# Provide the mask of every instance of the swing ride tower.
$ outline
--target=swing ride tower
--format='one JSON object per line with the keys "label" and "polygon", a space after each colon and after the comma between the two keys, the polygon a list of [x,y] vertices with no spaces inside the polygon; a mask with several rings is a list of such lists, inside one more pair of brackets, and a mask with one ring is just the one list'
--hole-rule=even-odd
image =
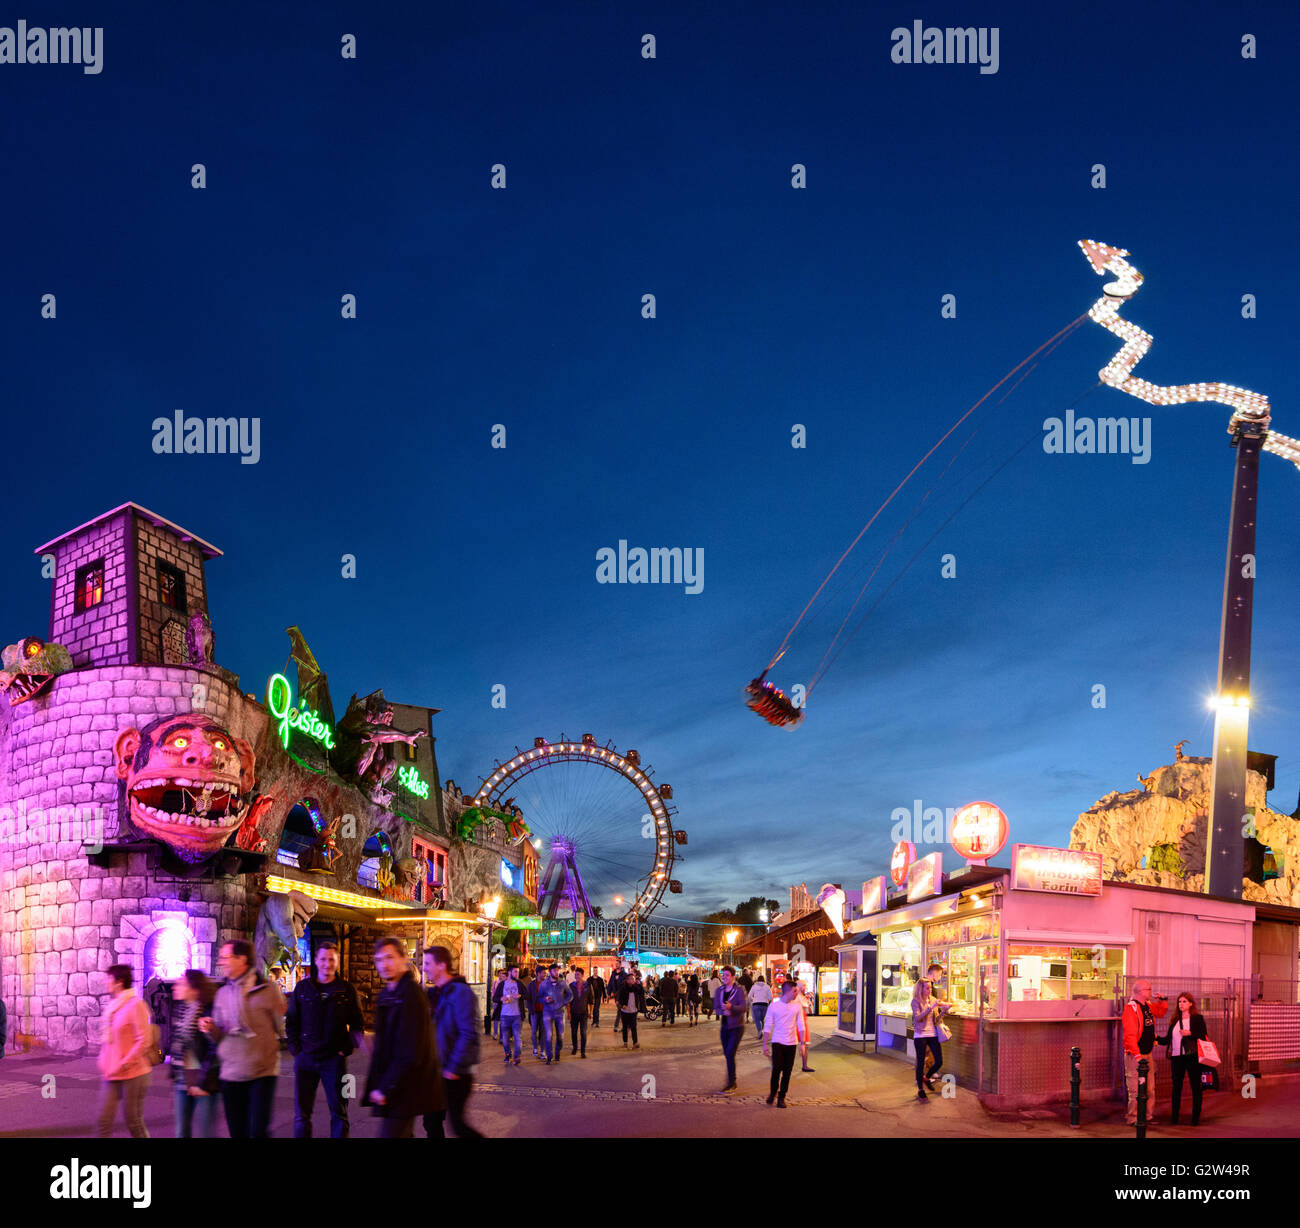
{"label": "swing ride tower", "polygon": [[1129,252],[1087,239],[1078,243],[1095,272],[1114,276],[1090,311],[1090,318],[1124,341],[1122,347],[1098,375],[1103,383],[1157,406],[1209,401],[1232,408],[1228,431],[1236,452],[1220,635],[1218,690],[1212,701],[1215,711],[1212,769],[1212,806],[1207,830],[1204,892],[1233,899],[1242,897],[1244,839],[1254,833],[1253,816],[1245,811],[1250,701],[1250,669],[1259,452],[1270,451],[1300,466],[1300,442],[1270,430],[1271,414],[1267,396],[1220,382],[1161,387],[1131,375],[1152,344],[1152,336],[1119,315],[1120,309],[1139,289],[1144,278],[1126,259]]}

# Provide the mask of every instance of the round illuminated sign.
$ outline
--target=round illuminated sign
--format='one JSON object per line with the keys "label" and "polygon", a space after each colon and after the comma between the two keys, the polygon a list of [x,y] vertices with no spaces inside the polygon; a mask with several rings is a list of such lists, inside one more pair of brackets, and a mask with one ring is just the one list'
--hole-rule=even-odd
{"label": "round illuminated sign", "polygon": [[892,852],[890,862],[890,878],[896,886],[903,886],[906,882],[909,868],[916,858],[915,844],[901,839],[895,846]]}
{"label": "round illuminated sign", "polygon": [[1005,813],[998,806],[986,801],[978,801],[963,806],[953,816],[950,834],[950,845],[969,862],[983,864],[999,852],[1007,842],[1010,827]]}

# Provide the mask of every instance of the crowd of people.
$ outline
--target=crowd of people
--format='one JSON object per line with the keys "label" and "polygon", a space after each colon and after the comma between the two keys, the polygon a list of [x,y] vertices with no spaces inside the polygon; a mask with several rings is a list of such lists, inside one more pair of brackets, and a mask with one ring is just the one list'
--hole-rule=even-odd
{"label": "crowd of people", "polygon": [[329,1112],[331,1138],[347,1138],[350,1132],[349,1099],[345,1092],[347,1058],[359,1048],[369,1060],[361,1103],[381,1120],[381,1137],[413,1137],[417,1119],[429,1137],[481,1137],[464,1116],[481,1047],[477,998],[463,978],[454,974],[451,952],[433,945],[423,953],[424,987],[418,982],[402,939],[384,936],[374,946],[374,964],[383,986],[375,1001],[373,1034],[367,1035],[357,990],[339,975],[339,948],[329,940],[317,946],[312,975],[299,981],[287,998],[276,982],[256,969],[252,945],[244,940],[226,943],[219,952],[219,983],[192,968],[174,983],[170,1036],[166,1057],[158,1051],[158,1036],[144,1001],[134,992],[131,968],[118,964],[107,971],[113,995],[98,1061],[105,1088],[98,1127],[101,1138],[110,1136],[120,1103],[132,1137],[148,1137],[142,1110],[155,1065],[165,1061],[173,1086],[176,1137],[213,1137],[219,1101],[231,1138],[268,1138],[284,1037],[294,1062],[294,1137],[310,1137],[317,1092],[322,1089]]}
{"label": "crowd of people", "polygon": [[[310,973],[287,995],[256,967],[251,943],[233,940],[219,949],[219,981],[191,968],[173,984],[168,1053],[161,1054],[148,1006],[134,991],[131,967],[117,964],[108,970],[111,992],[98,1064],[104,1082],[98,1134],[109,1138],[121,1104],[130,1135],[148,1138],[142,1110],[155,1065],[165,1062],[172,1083],[176,1137],[213,1137],[219,1102],[230,1138],[267,1138],[280,1068],[282,1037],[293,1057],[294,1137],[310,1137],[317,1092],[323,1091],[334,1139],[350,1135],[347,1059],[359,1049],[369,1060],[361,1103],[379,1118],[381,1137],[413,1137],[417,1120],[428,1137],[483,1137],[466,1119],[484,1027],[475,991],[455,972],[449,950],[436,945],[424,951],[422,987],[401,938],[383,937],[374,945],[374,965],[383,987],[374,1002],[373,1032],[368,1035],[357,989],[340,975],[339,951],[332,940],[318,944]],[[490,993],[490,1030],[502,1046],[504,1064],[519,1066],[526,1043],[547,1067],[568,1056],[586,1059],[590,1030],[599,1028],[603,1006],[625,1048],[639,1049],[638,1020],[657,1016],[661,1028],[717,1019],[726,1079],[720,1095],[737,1091],[736,1055],[750,1022],[771,1066],[768,1103],[785,1108],[796,1056],[808,1066],[810,1001],[800,980],[779,976],[771,986],[763,976],[730,967],[644,977],[635,965],[603,975],[552,964],[535,972],[515,967],[498,973]],[[1137,1120],[1138,1063],[1146,1057],[1147,1122],[1154,1125],[1157,1078],[1152,1054],[1157,1043],[1165,1044],[1170,1067],[1170,1124],[1179,1120],[1184,1082],[1190,1087],[1192,1125],[1199,1124],[1205,1073],[1218,1059],[1193,995],[1180,994],[1163,1038],[1155,1025],[1169,1011],[1165,998],[1152,999],[1150,981],[1138,980],[1121,1018],[1130,1125]],[[917,1100],[926,1102],[943,1072],[944,1017],[953,1009],[942,995],[942,965],[933,962],[912,989],[911,1009]]]}

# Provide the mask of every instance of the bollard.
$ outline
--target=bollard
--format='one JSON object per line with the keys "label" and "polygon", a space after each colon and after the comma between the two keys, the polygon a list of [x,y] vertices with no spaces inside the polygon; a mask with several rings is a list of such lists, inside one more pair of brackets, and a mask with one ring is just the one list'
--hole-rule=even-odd
{"label": "bollard", "polygon": [[1077,1046],[1073,1046],[1070,1051],[1071,1074],[1070,1123],[1071,1127],[1078,1127],[1080,1122],[1080,1093],[1081,1079],[1079,1065],[1081,1058],[1081,1049]]}
{"label": "bollard", "polygon": [[1137,1091],[1136,1106],[1137,1110],[1136,1133],[1136,1138],[1140,1140],[1145,1139],[1146,1135],[1147,1115],[1147,1083],[1149,1064],[1147,1057],[1140,1057],[1136,1065],[1137,1071]]}

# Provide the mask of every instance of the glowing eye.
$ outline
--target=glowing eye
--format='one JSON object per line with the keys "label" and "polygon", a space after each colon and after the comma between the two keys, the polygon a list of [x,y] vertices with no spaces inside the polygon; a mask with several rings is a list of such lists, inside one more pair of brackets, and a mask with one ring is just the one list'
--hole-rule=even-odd
{"label": "glowing eye", "polygon": [[225,739],[218,737],[213,740],[214,746],[218,749],[223,751],[229,749],[228,745]]}
{"label": "glowing eye", "polygon": [[171,742],[172,746],[179,749],[183,749],[187,747],[189,743],[189,738],[184,735],[176,735]]}

